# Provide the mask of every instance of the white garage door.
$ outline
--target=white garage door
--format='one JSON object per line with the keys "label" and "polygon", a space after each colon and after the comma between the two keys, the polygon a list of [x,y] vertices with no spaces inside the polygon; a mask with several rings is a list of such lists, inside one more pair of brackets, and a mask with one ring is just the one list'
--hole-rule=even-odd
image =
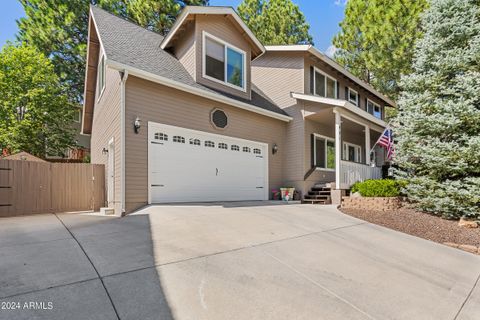
{"label": "white garage door", "polygon": [[268,145],[266,144],[172,126],[148,122],[149,144],[149,181],[150,203],[182,202],[223,201],[258,200],[268,200],[268,162],[267,155]]}

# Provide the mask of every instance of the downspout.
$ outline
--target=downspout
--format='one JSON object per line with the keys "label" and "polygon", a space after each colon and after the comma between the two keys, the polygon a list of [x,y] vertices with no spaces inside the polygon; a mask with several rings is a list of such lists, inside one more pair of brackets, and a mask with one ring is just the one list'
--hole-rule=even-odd
{"label": "downspout", "polygon": [[126,81],[128,77],[128,70],[124,70],[120,72],[121,80],[120,88],[121,90],[121,121],[121,158],[120,164],[121,170],[120,168],[121,174],[121,215],[124,216],[126,211],[125,208],[125,196],[126,192],[125,185],[126,168],[125,145],[126,145],[125,140],[125,128],[126,124],[125,108],[126,103],[125,100],[125,87]]}

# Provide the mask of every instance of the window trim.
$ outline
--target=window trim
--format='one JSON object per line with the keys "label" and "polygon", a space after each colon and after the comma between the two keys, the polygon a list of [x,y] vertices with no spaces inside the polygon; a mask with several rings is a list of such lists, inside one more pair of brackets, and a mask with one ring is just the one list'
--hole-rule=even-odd
{"label": "window trim", "polygon": [[[360,107],[359,102],[359,98],[358,91],[355,90],[349,87],[348,88],[348,102],[349,102],[358,107]],[[356,95],[356,101],[354,102],[353,103],[351,99],[350,98],[350,92],[354,92]]]}
{"label": "window trim", "polygon": [[81,123],[82,119],[82,110],[83,109],[79,108],[75,111],[77,113],[73,120],[76,123]]}
{"label": "window trim", "polygon": [[314,70],[313,75],[314,76],[313,83],[313,93],[315,96],[322,97],[316,93],[316,74],[317,72],[334,81],[335,81],[335,89],[334,94],[335,92],[335,97],[333,98],[327,97],[327,81],[325,81],[325,97],[323,98],[334,99],[338,99],[338,80],[329,75],[315,66],[313,66]]}
{"label": "window trim", "polygon": [[[317,170],[335,172],[336,168],[334,168],[320,167],[316,165],[316,140],[317,138],[324,139],[325,143],[325,151],[327,151],[327,142],[329,141],[334,143],[335,146],[335,139],[330,137],[325,136],[315,133],[313,133],[315,140],[313,144],[313,163],[316,171]],[[327,162],[328,158],[327,156],[327,152],[325,152],[325,164],[327,167]]]}
{"label": "window trim", "polygon": [[[373,116],[378,119],[383,120],[383,116],[384,116],[382,108],[380,105],[374,102],[368,98],[367,97],[367,102],[366,109],[367,113],[371,114]],[[373,104],[374,108],[377,107],[379,108],[380,112],[380,117],[376,117],[374,113],[376,112],[373,109],[373,113],[370,113],[368,110],[368,104],[369,102]]]}
{"label": "window trim", "polygon": [[[361,164],[363,163],[362,160],[362,147],[359,145],[355,144],[345,141],[343,141],[342,144],[342,160]],[[348,147],[354,147],[357,151],[358,153],[355,157],[359,156],[358,157],[359,161],[358,162],[356,161],[348,160],[346,156],[347,156],[348,152]]]}
{"label": "window trim", "polygon": [[[238,90],[243,92],[247,92],[247,86],[246,71],[247,67],[246,62],[247,56],[246,52],[235,46],[209,33],[205,31],[202,31],[202,77],[209,80],[219,83]],[[206,74],[206,38],[209,38],[214,41],[218,42],[224,46],[224,55],[225,59],[224,66],[224,81],[219,80]],[[243,81],[243,86],[241,87],[232,84],[227,81],[227,68],[226,66],[228,62],[227,59],[227,49],[229,48],[243,55],[243,73],[242,77]]]}
{"label": "window trim", "polygon": [[[97,67],[97,88],[99,93],[98,96],[97,100],[98,102],[101,98],[105,90],[106,84],[106,70],[105,55],[102,51],[100,54],[100,58]],[[100,89],[100,72],[104,73],[103,74],[103,79],[102,86]]]}

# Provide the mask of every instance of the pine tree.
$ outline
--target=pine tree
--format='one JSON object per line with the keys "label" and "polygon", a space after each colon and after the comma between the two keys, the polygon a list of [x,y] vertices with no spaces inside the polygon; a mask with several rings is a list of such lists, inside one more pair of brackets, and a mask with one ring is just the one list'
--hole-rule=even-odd
{"label": "pine tree", "polygon": [[208,5],[208,0],[125,0],[21,0],[26,16],[17,21],[19,29],[18,40],[35,47],[52,60],[56,72],[67,89],[70,100],[80,102],[83,94],[84,84],[89,8],[91,4],[96,5],[119,16],[129,19],[136,23],[153,31],[165,34],[173,24],[178,14],[185,5]]}
{"label": "pine tree", "polygon": [[338,49],[335,54],[335,60],[361,79],[371,84],[380,91],[396,100],[399,91],[398,82],[401,76],[411,72],[411,68],[414,44],[422,33],[419,27],[421,14],[427,8],[428,0],[407,1],[403,0],[349,0],[346,5],[344,21],[340,22],[341,32],[334,38],[333,43]]}
{"label": "pine tree", "polygon": [[399,115],[396,120],[395,129],[397,140],[395,160],[401,169],[398,173],[399,177],[407,179],[409,183],[406,189],[408,196],[424,210],[447,218],[472,217],[480,218],[480,0],[432,0],[430,8],[422,19],[422,25],[425,33],[422,39],[418,41],[414,56],[413,73],[402,79],[403,92],[399,101]]}
{"label": "pine tree", "polygon": [[313,44],[312,36],[309,33],[309,25],[306,21],[305,17],[297,5],[290,0],[244,0],[237,9],[239,14],[247,25],[261,42],[266,45],[304,44]]}

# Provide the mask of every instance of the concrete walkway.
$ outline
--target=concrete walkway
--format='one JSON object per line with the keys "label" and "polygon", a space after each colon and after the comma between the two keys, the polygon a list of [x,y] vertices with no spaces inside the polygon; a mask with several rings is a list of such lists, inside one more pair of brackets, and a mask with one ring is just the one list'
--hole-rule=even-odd
{"label": "concrete walkway", "polygon": [[275,205],[259,202],[197,205],[152,206],[124,218],[105,217],[88,214],[53,214],[0,219],[0,319],[263,319],[448,319],[469,320],[480,319],[480,257],[461,251],[370,224],[342,214],[332,206],[294,205]]}

